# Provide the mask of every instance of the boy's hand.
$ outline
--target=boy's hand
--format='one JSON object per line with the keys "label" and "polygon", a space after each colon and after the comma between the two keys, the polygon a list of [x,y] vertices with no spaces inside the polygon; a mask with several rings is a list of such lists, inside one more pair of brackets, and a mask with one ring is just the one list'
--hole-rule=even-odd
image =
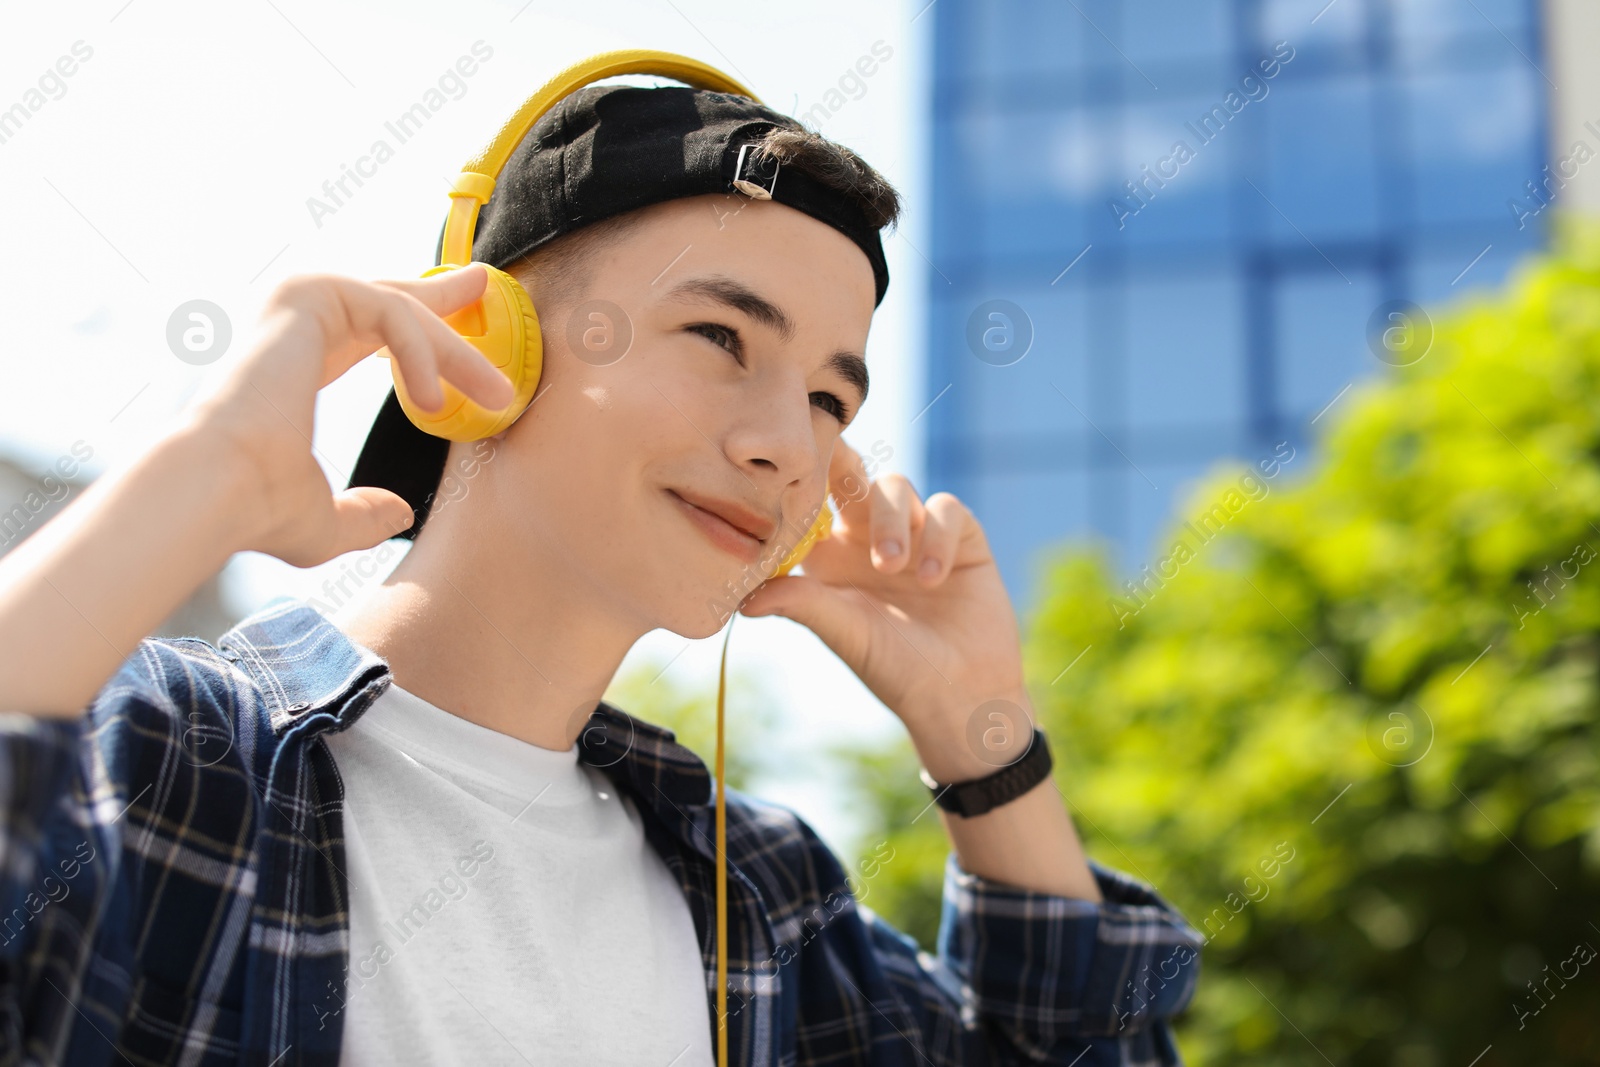
{"label": "boy's hand", "polygon": [[311,445],[316,393],[363,357],[387,344],[412,398],[436,411],[442,400],[441,376],[477,402],[502,409],[514,398],[511,383],[439,317],[478,300],[487,282],[485,269],[476,265],[418,280],[364,282],[328,275],[301,276],[284,282],[271,295],[248,353],[148,451],[108,471],[0,562],[0,710],[69,719],[82,712],[133,649],[239,550],[261,550],[296,566],[314,565],[348,551],[370,547],[409,526],[414,518],[401,496],[372,487],[332,493]]}
{"label": "boy's hand", "polygon": [[[1016,616],[980,523],[955,495],[942,491],[922,500],[905,477],[895,472],[873,481],[867,477],[859,454],[840,438],[830,461],[829,482],[840,505],[831,536],[816,543],[802,564],[807,574],[770,578],[748,598],[740,612],[749,616],[780,614],[811,628],[906,725],[928,771],[944,782],[980,777],[998,768],[993,754],[976,749],[971,737],[990,727],[994,709],[1010,709],[1005,726],[1026,740],[1025,718],[1031,722],[1034,714],[1025,688]],[[885,541],[899,542],[898,554],[879,554]]]}
{"label": "boy's hand", "polygon": [[246,357],[186,416],[192,430],[223,448],[239,480],[223,488],[240,507],[245,543],[234,547],[265,552],[298,567],[312,566],[349,551],[370,547],[410,526],[415,516],[400,495],[366,486],[333,493],[312,452],[312,437],[316,392],[385,344],[399,364],[408,393],[427,411],[442,405],[441,376],[478,403],[498,410],[513,400],[511,382],[440,318],[475,301],[483,294],[488,274],[477,264],[424,279],[367,282],[323,273],[291,277],[278,286],[263,309],[255,342]]}
{"label": "boy's hand", "polygon": [[[751,596],[745,614],[782,614],[812,629],[904,723],[923,766],[938,784],[984,779],[1029,751],[1037,718],[1024,684],[1017,620],[980,523],[956,496],[940,491],[923,500],[903,475],[891,473],[875,481],[868,480],[859,455],[840,439],[830,460],[829,481],[842,505],[833,531],[804,558],[805,575],[770,579]],[[938,812],[961,869],[1002,884],[1093,903],[1104,899],[1053,777],[989,812],[970,817]],[[882,553],[884,541],[898,541],[900,552]]]}

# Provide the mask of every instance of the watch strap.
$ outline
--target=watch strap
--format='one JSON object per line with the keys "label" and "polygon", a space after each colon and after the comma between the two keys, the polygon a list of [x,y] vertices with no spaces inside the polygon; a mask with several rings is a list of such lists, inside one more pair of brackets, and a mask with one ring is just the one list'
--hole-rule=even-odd
{"label": "watch strap", "polygon": [[941,783],[933,779],[925,767],[920,769],[919,776],[933,794],[934,800],[944,810],[966,817],[981,815],[1026,793],[1051,773],[1053,762],[1046,735],[1035,726],[1029,748],[1021,757],[983,777],[954,783]]}

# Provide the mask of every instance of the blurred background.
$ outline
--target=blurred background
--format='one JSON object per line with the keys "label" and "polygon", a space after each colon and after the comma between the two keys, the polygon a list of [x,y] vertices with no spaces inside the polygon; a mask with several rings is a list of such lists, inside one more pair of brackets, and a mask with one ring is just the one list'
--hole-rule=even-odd
{"label": "blurred background", "polygon": [[[1556,76],[1584,79],[1587,57],[1562,70],[1558,41],[1595,43],[1588,5],[1544,8],[1533,0],[1269,0],[1151,3],[941,3],[928,13],[935,22],[932,93],[929,385],[950,390],[926,416],[928,477],[973,503],[993,526],[1014,599],[1026,605],[1038,595],[1037,555],[1066,536],[1103,539],[1126,570],[1145,563],[1179,489],[1223,457],[1260,458],[1288,440],[1300,464],[1314,463],[1315,419],[1349,383],[1383,369],[1361,341],[1372,310],[1394,298],[1434,305],[1465,290],[1498,286],[1517,259],[1543,246],[1543,225],[1518,224],[1507,203],[1530,202],[1529,224],[1542,208],[1525,187],[1572,137],[1598,138],[1554,113]],[[975,360],[967,339],[973,310],[998,297],[1023,309],[1013,346]],[[1004,322],[985,321],[1003,347]],[[1037,359],[1022,357],[1030,331]]]}
{"label": "blurred background", "polygon": [[[868,344],[876,388],[850,439],[927,492],[955,491],[982,519],[1020,617],[1034,699],[1057,750],[1057,782],[1095,859],[1156,884],[1207,938],[1200,994],[1181,1023],[1180,1046],[1193,1064],[1511,1065],[1600,1063],[1600,681],[1600,585],[1587,565],[1600,555],[1600,239],[1588,217],[1600,209],[1600,11],[1583,0],[929,0],[758,8],[711,0],[610,0],[583,12],[539,0],[371,6],[268,0],[228,8],[148,0],[11,12],[0,53],[0,191],[14,207],[1,279],[9,328],[0,355],[0,552],[30,535],[92,478],[146,448],[208,375],[226,373],[271,285],[304,270],[405,277],[429,266],[451,175],[533,88],[566,62],[608,47],[647,46],[689,53],[736,73],[771,105],[857,150],[906,194],[906,220],[886,242],[893,282]],[[781,619],[745,619],[734,634],[729,782],[800,811],[845,859],[894,850],[857,896],[933,950],[945,851],[902,727],[809,633]],[[301,571],[246,553],[165,627],[212,638],[275,595],[305,596],[337,618],[399,560],[397,550]],[[634,650],[609,696],[711,757],[718,644],[653,633]],[[374,360],[325,390],[318,411],[318,459],[341,486],[389,378]],[[168,341],[194,300],[234,338],[198,361]],[[337,202],[324,190],[381,139],[394,155]],[[402,142],[385,125],[421,100],[432,117]],[[470,78],[440,79],[485,46],[493,53]]]}

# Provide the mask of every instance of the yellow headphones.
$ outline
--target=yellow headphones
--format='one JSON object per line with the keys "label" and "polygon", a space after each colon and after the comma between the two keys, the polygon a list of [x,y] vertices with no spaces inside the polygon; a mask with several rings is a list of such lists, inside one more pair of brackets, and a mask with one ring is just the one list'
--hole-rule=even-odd
{"label": "yellow headphones", "polygon": [[[514,400],[500,411],[483,408],[441,378],[444,405],[435,413],[419,410],[406,391],[397,360],[390,360],[396,396],[410,421],[424,432],[453,441],[468,442],[490,437],[510,427],[532,401],[542,370],[542,337],[537,314],[527,290],[509,273],[485,264],[489,276],[484,294],[477,303],[446,316],[444,320],[506,375],[514,386]],[[478,213],[489,199],[505,163],[537,120],[566,96],[594,82],[619,75],[644,74],[669,78],[696,88],[736,94],[761,102],[748,88],[713,67],[682,55],[647,49],[625,49],[598,54],[562,70],[528,98],[485,149],[467,163],[449,193],[451,203],[437,265],[424,272],[423,278],[470,264]],[[717,705],[716,797],[717,905],[717,967],[718,1064],[727,1067],[726,840],[723,743],[727,639],[725,635]],[[816,520],[773,573],[782,577],[797,565],[819,539],[829,536],[833,516],[825,496]],[[378,354],[390,357],[386,347]]]}
{"label": "yellow headphones", "polygon": [[[410,421],[425,432],[448,440],[465,442],[488,438],[510,427],[532,401],[542,372],[542,338],[538,317],[529,294],[512,275],[483,263],[489,277],[483,297],[473,305],[446,316],[444,320],[507,376],[514,387],[513,401],[499,412],[482,407],[441,378],[439,383],[445,399],[438,412],[426,412],[415,405],[406,390],[397,362],[390,360],[397,398]],[[561,71],[530,96],[483,151],[468,161],[450,191],[451,204],[440,249],[439,264],[422,273],[424,278],[470,264],[478,213],[491,196],[499,174],[520,142],[541,116],[572,92],[602,79],[629,74],[646,74],[670,78],[696,88],[733,93],[761,102],[748,88],[715,68],[685,56],[648,49],[624,49],[594,55]],[[820,538],[827,537],[833,517],[825,496],[817,519],[773,573],[786,576]]]}

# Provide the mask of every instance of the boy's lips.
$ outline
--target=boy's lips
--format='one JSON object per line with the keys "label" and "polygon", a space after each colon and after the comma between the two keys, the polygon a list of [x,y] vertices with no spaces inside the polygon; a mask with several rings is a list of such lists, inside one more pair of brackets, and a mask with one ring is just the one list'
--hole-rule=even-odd
{"label": "boy's lips", "polygon": [[715,497],[688,488],[672,490],[676,495],[699,508],[719,517],[752,538],[762,541],[768,540],[779,524],[777,520],[761,512],[733,500]]}
{"label": "boy's lips", "polygon": [[749,564],[759,560],[767,538],[756,534],[753,530],[764,530],[769,537],[777,524],[733,503],[689,493],[666,489],[676,506],[715,544]]}

